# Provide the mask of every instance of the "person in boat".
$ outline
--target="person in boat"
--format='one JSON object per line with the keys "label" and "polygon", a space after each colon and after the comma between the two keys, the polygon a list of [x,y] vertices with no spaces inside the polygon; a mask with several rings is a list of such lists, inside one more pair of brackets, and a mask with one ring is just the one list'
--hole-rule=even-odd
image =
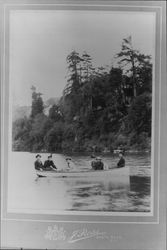
{"label": "person in boat", "polygon": [[71,158],[67,157],[66,159],[67,165],[67,170],[74,170],[72,171],[77,170],[77,166],[76,165]]}
{"label": "person in boat", "polygon": [[44,163],[43,169],[47,171],[52,170],[57,170],[57,168],[54,163],[52,159],[52,155],[49,155],[48,157],[48,161],[47,159]]}
{"label": "person in boat", "polygon": [[125,167],[125,160],[123,156],[123,154],[121,151],[119,154],[119,160],[117,164],[117,168],[120,168]]}
{"label": "person in boat", "polygon": [[104,163],[103,163],[101,158],[100,157],[96,157],[96,159],[91,162],[92,169],[95,170],[103,170],[104,168]]}
{"label": "person in boat", "polygon": [[66,160],[67,164],[67,168],[70,169],[71,167],[71,158],[67,157]]}
{"label": "person in boat", "polygon": [[36,155],[36,160],[34,164],[36,170],[44,171],[43,170],[43,164],[41,160],[41,155],[39,154]]}

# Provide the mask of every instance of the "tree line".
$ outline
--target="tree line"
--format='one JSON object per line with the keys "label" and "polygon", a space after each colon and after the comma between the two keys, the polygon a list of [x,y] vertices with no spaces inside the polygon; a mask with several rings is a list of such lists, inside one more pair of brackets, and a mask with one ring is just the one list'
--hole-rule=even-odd
{"label": "tree line", "polygon": [[151,121],[152,99],[152,69],[151,56],[142,54],[137,50],[133,48],[131,36],[122,40],[122,44],[121,51],[115,55],[115,61],[117,66],[105,67],[94,67],[92,57],[85,51],[81,55],[75,50],[70,53],[66,59],[68,67],[67,83],[62,95],[58,104],[51,107],[47,116],[44,112],[44,105],[41,92],[39,94],[34,86],[32,88],[32,99],[31,114],[29,118],[24,117],[13,122],[13,150],[20,151],[31,151],[29,152],[44,151],[54,152],[63,151],[102,151],[106,149],[110,151],[120,147],[126,150],[132,149],[139,150],[149,150],[151,142]]}

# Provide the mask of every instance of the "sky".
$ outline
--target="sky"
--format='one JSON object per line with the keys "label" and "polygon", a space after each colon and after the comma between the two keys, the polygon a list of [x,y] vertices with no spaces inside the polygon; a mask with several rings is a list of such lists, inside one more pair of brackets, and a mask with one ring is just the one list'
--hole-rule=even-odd
{"label": "sky", "polygon": [[36,86],[37,90],[42,93],[44,101],[52,97],[60,97],[67,82],[67,68],[66,57],[73,49],[81,54],[85,51],[92,56],[94,67],[112,65],[113,59],[116,53],[120,52],[121,48],[122,39],[131,35],[134,48],[145,54],[154,56],[155,46],[155,17],[153,13],[145,12],[123,12],[99,11],[49,10],[12,10],[10,16],[10,29],[9,40],[10,44],[9,51],[9,78],[12,101],[12,105],[31,105],[31,91],[30,89],[32,85]]}

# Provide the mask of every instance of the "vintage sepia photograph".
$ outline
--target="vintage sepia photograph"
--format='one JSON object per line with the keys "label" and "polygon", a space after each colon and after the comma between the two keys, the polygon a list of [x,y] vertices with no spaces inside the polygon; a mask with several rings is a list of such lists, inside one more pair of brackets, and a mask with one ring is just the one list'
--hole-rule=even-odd
{"label": "vintage sepia photograph", "polygon": [[10,133],[8,178],[8,210],[13,212],[40,213],[52,213],[73,211],[86,212],[107,212],[144,213],[150,213],[152,209],[152,183],[153,163],[151,159],[152,143],[152,131],[153,81],[153,69],[155,53],[155,13],[125,12],[117,12],[107,11],[102,14],[97,11],[53,10],[19,10],[11,12],[10,17],[9,48],[9,59],[10,63],[9,74],[10,108]]}

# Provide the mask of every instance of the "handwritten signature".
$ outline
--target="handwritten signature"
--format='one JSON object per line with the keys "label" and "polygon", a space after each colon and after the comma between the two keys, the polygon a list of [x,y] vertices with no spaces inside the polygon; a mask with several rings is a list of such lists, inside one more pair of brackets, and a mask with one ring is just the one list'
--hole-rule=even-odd
{"label": "handwritten signature", "polygon": [[45,234],[45,239],[51,240],[62,241],[66,241],[70,243],[72,243],[83,240],[92,238],[99,239],[106,239],[112,241],[121,239],[121,236],[117,235],[110,235],[106,233],[108,232],[102,232],[99,230],[93,229],[95,230],[89,230],[86,228],[84,228],[76,230],[69,234],[67,232],[63,227],[59,227],[56,225],[52,226],[48,226],[47,230]]}
{"label": "handwritten signature", "polygon": [[69,237],[68,242],[73,243],[77,241],[84,240],[82,239],[94,238],[98,239],[98,238],[102,239],[106,239],[104,238],[108,239],[108,234],[107,236],[106,232],[101,232],[98,230],[87,231],[89,230],[85,228],[84,228],[83,229],[77,230],[71,233],[73,234]]}

